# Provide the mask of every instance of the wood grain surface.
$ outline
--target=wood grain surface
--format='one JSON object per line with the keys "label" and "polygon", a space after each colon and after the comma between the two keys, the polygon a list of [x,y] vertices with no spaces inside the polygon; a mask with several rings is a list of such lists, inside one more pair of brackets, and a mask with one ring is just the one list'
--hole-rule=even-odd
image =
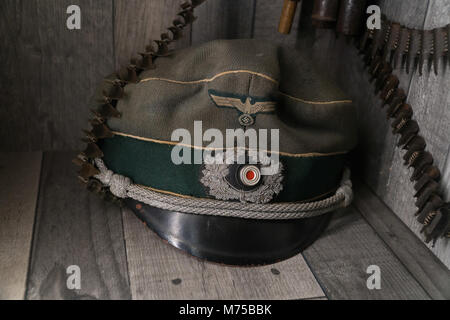
{"label": "wood grain surface", "polygon": [[255,0],[213,0],[206,2],[196,9],[195,15],[199,18],[192,26],[192,43],[195,45],[217,39],[227,39],[252,38],[252,31],[254,20]]}
{"label": "wood grain surface", "polygon": [[300,20],[302,8],[302,4],[298,5],[297,11],[295,15],[290,35],[283,35],[278,32],[278,27],[283,6],[283,1],[261,0],[256,0],[255,15],[253,30],[253,38],[268,40],[288,46],[295,46],[299,38]]}
{"label": "wood grain surface", "polygon": [[[341,299],[379,299],[383,300],[398,299],[429,299],[428,295],[410,273],[380,239],[374,231],[352,206],[336,213],[330,225],[322,237],[306,250],[303,254],[308,264],[312,270],[328,298],[332,300]],[[372,265],[379,266],[381,271],[381,290],[368,290],[366,282],[370,275],[366,273],[367,268]]]}
{"label": "wood grain surface", "polygon": [[273,265],[261,267],[238,268],[203,262],[182,252],[163,241],[134,216],[130,210],[124,210],[123,215],[125,238],[126,243],[131,290],[133,299],[234,299],[299,299],[324,297],[323,293],[310,270],[301,255]]}
{"label": "wood grain surface", "polygon": [[81,145],[79,140],[81,130],[86,128],[89,115],[88,102],[100,80],[114,69],[113,53],[112,0],[80,0],[76,2],[81,7],[81,30],[68,30],[65,23],[69,16],[66,12],[67,8],[74,1],[66,0],[5,0],[0,2],[0,33],[2,40],[0,75],[2,82],[0,89],[0,149],[12,151],[69,150],[79,149]]}
{"label": "wood grain surface", "polygon": [[[53,152],[44,154],[39,196],[33,240],[33,247],[27,287],[27,299],[127,299],[131,297],[128,283],[126,258],[120,209],[114,205],[106,203],[97,196],[84,189],[78,181],[75,168],[71,161],[76,153]],[[66,283],[69,276],[66,272],[68,267],[74,265],[79,266],[81,273],[81,290],[69,290]]]}
{"label": "wood grain surface", "polygon": [[355,196],[354,205],[370,225],[376,230],[377,234],[388,246],[413,276],[433,299],[450,299],[450,272],[447,268],[407,226],[378,198],[373,194],[367,186],[359,181],[355,185]]}
{"label": "wood grain surface", "polygon": [[0,153],[0,267],[0,300],[9,299],[24,299],[27,273],[28,269],[33,228],[38,191],[42,154],[40,151],[35,153]]}

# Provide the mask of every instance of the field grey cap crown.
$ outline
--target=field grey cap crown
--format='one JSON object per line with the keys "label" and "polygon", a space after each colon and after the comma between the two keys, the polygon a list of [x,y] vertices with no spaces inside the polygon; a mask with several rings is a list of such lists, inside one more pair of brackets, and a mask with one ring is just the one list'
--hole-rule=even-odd
{"label": "field grey cap crown", "polygon": [[280,150],[290,153],[327,153],[352,150],[356,143],[356,127],[354,107],[348,97],[326,78],[314,70],[311,62],[300,53],[268,42],[251,39],[252,40],[220,40],[209,42],[198,47],[177,51],[172,56],[156,59],[156,69],[142,72],[140,83],[126,85],[126,96],[119,101],[117,108],[122,114],[122,119],[113,119],[108,122],[112,130],[138,136],[163,140],[169,140],[174,128],[186,128],[192,132],[194,120],[203,120],[203,128],[216,128],[223,130],[241,127],[237,110],[227,109],[219,109],[211,97],[216,92],[216,96],[225,95],[242,98],[251,97],[277,102],[275,112],[259,114],[253,128],[280,129]]}

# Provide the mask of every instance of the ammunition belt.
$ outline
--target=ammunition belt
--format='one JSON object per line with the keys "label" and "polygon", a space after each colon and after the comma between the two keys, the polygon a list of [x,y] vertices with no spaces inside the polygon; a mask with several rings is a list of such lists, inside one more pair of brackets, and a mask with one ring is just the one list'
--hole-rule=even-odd
{"label": "ammunition belt", "polygon": [[408,96],[403,89],[399,87],[399,79],[393,73],[392,62],[394,66],[402,59],[402,65],[406,64],[409,72],[409,64],[414,62],[414,70],[419,64],[419,72],[421,72],[424,60],[434,58],[434,69],[437,74],[437,60],[442,57],[448,60],[448,39],[450,32],[449,26],[426,31],[412,30],[395,23],[385,20],[381,29],[377,31],[367,30],[358,45],[360,52],[364,54],[364,59],[371,77],[371,81],[375,81],[375,91],[382,101],[381,107],[387,106],[386,111],[388,119],[393,119],[391,124],[393,133],[400,136],[397,146],[407,151],[404,156],[404,165],[414,169],[411,180],[415,182],[415,204],[418,209],[416,213],[417,219],[424,226],[420,232],[424,233],[426,243],[433,241],[433,245],[439,237],[450,237],[450,203],[445,203],[439,191],[440,170],[433,163],[433,157],[426,147],[425,139],[419,134],[420,130],[418,123],[413,119],[413,109],[406,101]]}
{"label": "ammunition belt", "polygon": [[72,161],[81,168],[78,173],[78,177],[83,184],[91,191],[97,193],[105,200],[122,205],[122,199],[111,193],[109,188],[105,186],[94,177],[101,173],[95,165],[95,159],[104,157],[103,153],[97,144],[99,140],[113,137],[113,132],[106,126],[106,120],[110,118],[120,118],[121,114],[116,108],[119,100],[124,97],[125,86],[130,83],[140,83],[139,75],[145,70],[154,69],[155,67],[154,61],[159,57],[171,54],[169,47],[170,44],[182,38],[184,29],[195,21],[194,9],[207,0],[190,0],[181,4],[181,10],[169,28],[167,33],[162,33],[160,39],[152,41],[146,48],[144,53],[140,53],[140,58],[133,58],[128,66],[122,68],[116,73],[112,79],[106,79],[102,99],[98,102],[98,107],[92,110],[94,117],[90,122],[92,129],[84,131],[85,137],[81,140],[87,144],[87,148]]}
{"label": "ammunition belt", "polygon": [[312,15],[312,25],[318,28],[335,28],[337,32],[345,35],[352,36],[359,34],[361,30],[362,21],[365,14],[366,2],[365,0],[314,0],[314,3]]}
{"label": "ammunition belt", "polygon": [[379,53],[384,61],[388,61],[390,65],[396,69],[398,65],[402,69],[406,68],[406,72],[415,71],[418,67],[419,75],[423,75],[423,66],[427,61],[429,73],[433,65],[434,73],[437,75],[439,71],[439,62],[442,61],[444,69],[450,63],[449,54],[450,32],[450,24],[446,26],[429,30],[421,30],[409,28],[383,18],[381,28],[376,30],[367,30],[361,41],[360,47],[366,51],[366,62],[373,61]]}
{"label": "ammunition belt", "polygon": [[[395,69],[398,65],[408,73],[417,69],[422,76],[424,63],[428,61],[428,72],[433,65],[436,76],[439,71],[439,61],[443,60],[444,69],[449,62],[450,24],[446,26],[429,30],[422,30],[409,28],[398,23],[390,21],[383,15],[381,25],[381,29],[368,31],[363,38],[363,47],[369,38],[372,40],[371,51],[371,58],[375,57],[375,53],[381,51],[383,59],[389,62]],[[348,36],[352,36],[359,35],[361,31],[365,14],[366,4],[366,0],[314,0],[314,4],[312,16],[312,25],[318,28],[335,28],[338,33]]]}

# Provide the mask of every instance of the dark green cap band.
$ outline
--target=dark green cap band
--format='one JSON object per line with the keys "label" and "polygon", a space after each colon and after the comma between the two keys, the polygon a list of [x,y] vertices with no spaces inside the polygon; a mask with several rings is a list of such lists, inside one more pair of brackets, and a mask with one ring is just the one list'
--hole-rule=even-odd
{"label": "dark green cap band", "polygon": [[[129,177],[134,183],[165,192],[175,193],[180,195],[201,198],[210,198],[200,180],[202,175],[203,165],[195,164],[186,164],[176,165],[172,162],[171,155],[173,145],[151,142],[117,135],[113,138],[103,140],[101,147],[104,154],[104,161],[108,168],[116,173]],[[271,202],[285,202],[304,201],[322,197],[336,190],[342,177],[345,158],[344,154],[299,157],[279,156],[283,166],[283,190]],[[192,160],[195,152],[203,152],[200,150],[192,151]]]}

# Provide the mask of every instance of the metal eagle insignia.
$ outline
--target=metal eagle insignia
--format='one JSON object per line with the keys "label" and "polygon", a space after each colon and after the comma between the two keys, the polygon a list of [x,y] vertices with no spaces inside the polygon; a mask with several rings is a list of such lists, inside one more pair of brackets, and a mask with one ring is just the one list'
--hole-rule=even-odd
{"label": "metal eagle insignia", "polygon": [[219,107],[229,108],[237,110],[239,114],[239,123],[244,126],[253,125],[256,119],[256,115],[262,113],[271,113],[275,112],[277,103],[276,101],[270,101],[266,99],[247,96],[242,96],[217,92],[209,89],[209,94],[214,103]]}

